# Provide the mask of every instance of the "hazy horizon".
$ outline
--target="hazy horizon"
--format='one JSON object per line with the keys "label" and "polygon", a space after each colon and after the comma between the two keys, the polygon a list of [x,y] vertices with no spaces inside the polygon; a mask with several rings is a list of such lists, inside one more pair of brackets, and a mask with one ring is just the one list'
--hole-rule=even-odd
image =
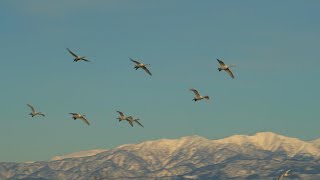
{"label": "hazy horizon", "polygon": [[[304,140],[311,140],[319,138],[319,101],[320,53],[319,49],[320,35],[319,13],[320,1],[280,1],[257,2],[252,0],[231,2],[206,0],[199,2],[189,0],[135,1],[124,0],[94,1],[79,0],[42,2],[32,0],[28,1],[0,1],[0,16],[3,24],[0,30],[1,40],[1,54],[0,79],[2,83],[1,103],[0,150],[0,162],[15,162],[45,160],[57,155],[84,150],[115,147],[123,144],[140,142],[153,139],[174,138],[196,134],[211,139],[218,139],[237,134],[252,134],[263,131],[269,131],[279,134]],[[141,119],[144,128],[137,126],[132,128],[126,123],[117,121],[117,110]],[[232,69],[236,79],[231,79],[227,73],[218,71],[217,58],[223,58],[226,63],[237,65]],[[135,71],[129,57],[151,64],[150,69],[154,76],[149,76],[142,69]],[[189,88],[196,88],[204,95],[210,95],[210,101],[192,102],[193,95]],[[79,62],[75,63],[66,48],[86,57],[93,63]],[[70,117],[70,111],[86,114],[91,126]],[[30,118],[27,103],[31,104],[39,111],[45,113],[46,117]]]}

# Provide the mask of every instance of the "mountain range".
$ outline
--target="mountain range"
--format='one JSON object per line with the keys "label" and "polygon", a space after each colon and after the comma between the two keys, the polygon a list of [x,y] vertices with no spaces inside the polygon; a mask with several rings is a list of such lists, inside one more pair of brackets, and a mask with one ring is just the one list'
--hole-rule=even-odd
{"label": "mountain range", "polygon": [[111,149],[99,149],[86,151],[53,157],[50,161],[28,162],[21,163],[5,162],[0,163],[0,180],[80,180],[125,179],[167,179],[169,180],[192,179],[261,179],[268,180],[275,179],[286,170],[291,169],[290,175],[287,179],[320,180],[320,139],[312,141],[305,141],[280,135],[270,132],[261,132],[250,136],[242,135],[236,135],[217,140],[210,140],[196,135],[184,137],[177,139],[163,139],[151,141],[147,141],[137,144],[130,144],[124,145]]}

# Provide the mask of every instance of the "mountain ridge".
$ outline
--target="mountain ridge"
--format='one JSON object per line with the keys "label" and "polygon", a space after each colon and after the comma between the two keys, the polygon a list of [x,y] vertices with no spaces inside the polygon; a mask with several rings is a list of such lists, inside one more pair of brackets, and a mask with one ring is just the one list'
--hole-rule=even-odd
{"label": "mountain ridge", "polygon": [[197,135],[187,136],[176,139],[165,139],[146,141],[135,144],[127,144],[106,150],[91,150],[68,154],[60,156],[56,160],[22,163],[0,163],[0,180],[41,178],[45,180],[51,179],[55,180],[76,179],[82,180],[101,179],[183,179],[191,178],[198,179],[274,179],[282,172],[288,169],[292,169],[291,179],[320,179],[320,159],[319,155],[320,149],[310,141],[305,141],[280,135],[270,132],[261,132],[250,136],[242,135],[236,135],[216,140],[211,140]]}
{"label": "mountain ridge", "polygon": [[75,158],[91,156],[95,155],[99,153],[107,151],[107,149],[95,149],[91,150],[88,150],[76,152],[62,155],[58,156],[55,156],[50,159],[50,161],[61,160],[71,158]]}

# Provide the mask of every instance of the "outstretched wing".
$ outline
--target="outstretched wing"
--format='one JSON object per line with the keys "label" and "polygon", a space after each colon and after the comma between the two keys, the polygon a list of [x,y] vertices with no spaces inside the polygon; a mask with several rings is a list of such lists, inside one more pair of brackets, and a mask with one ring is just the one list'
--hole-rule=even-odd
{"label": "outstretched wing", "polygon": [[133,125],[132,121],[128,121],[131,126],[133,127]]}
{"label": "outstretched wing", "polygon": [[82,58],[83,61],[90,62],[88,59],[86,59]]}
{"label": "outstretched wing", "polygon": [[229,68],[225,71],[234,79],[234,76],[231,70]]}
{"label": "outstretched wing", "polygon": [[190,89],[190,91],[194,91],[193,92],[196,96],[197,97],[201,96],[200,95],[199,92],[195,89],[191,88],[193,89]]}
{"label": "outstretched wing", "polygon": [[90,125],[89,121],[84,117],[80,117],[79,119],[80,119],[85,123],[88,125]]}
{"label": "outstretched wing", "polygon": [[35,110],[33,106],[29,104],[26,105],[29,106],[31,109],[34,114],[35,112]]}
{"label": "outstretched wing", "polygon": [[288,170],[284,173],[287,174],[291,171],[291,170],[292,169]]}
{"label": "outstretched wing", "polygon": [[89,62],[91,61],[85,58],[87,57],[84,56],[80,58],[82,60],[88,62]]}
{"label": "outstretched wing", "polygon": [[283,180],[283,174],[281,174],[278,178],[278,180]]}
{"label": "outstretched wing", "polygon": [[142,67],[145,72],[147,72],[151,77],[152,75],[150,71],[149,71],[147,67],[143,66],[145,67]]}
{"label": "outstretched wing", "polygon": [[142,127],[144,127],[139,121],[139,119],[135,119],[134,121]]}
{"label": "outstretched wing", "polygon": [[74,115],[78,115],[78,113],[70,113],[68,114]]}
{"label": "outstretched wing", "polygon": [[41,113],[37,114],[40,115],[44,117],[45,117],[45,114]]}
{"label": "outstretched wing", "polygon": [[137,61],[132,59],[133,58],[129,58],[131,61],[137,64],[141,64],[141,63]]}
{"label": "outstretched wing", "polygon": [[132,123],[133,117],[132,116],[128,116],[126,120],[127,120],[129,124],[133,127],[133,121]]}
{"label": "outstretched wing", "polygon": [[121,115],[119,116],[124,117],[124,113],[119,111],[116,111]]}
{"label": "outstretched wing", "polygon": [[68,48],[66,48],[70,54],[74,56],[75,57],[79,57],[74,53]]}
{"label": "outstretched wing", "polygon": [[219,62],[220,66],[225,66],[225,63],[222,61],[218,59],[216,60]]}

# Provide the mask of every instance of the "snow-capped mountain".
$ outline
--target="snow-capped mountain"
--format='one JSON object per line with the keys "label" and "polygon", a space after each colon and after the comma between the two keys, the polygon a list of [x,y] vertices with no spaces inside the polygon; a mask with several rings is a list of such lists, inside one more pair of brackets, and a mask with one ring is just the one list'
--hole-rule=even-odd
{"label": "snow-capped mountain", "polygon": [[317,139],[309,142],[312,143],[315,147],[320,148],[320,138],[318,139]]}
{"label": "snow-capped mountain", "polygon": [[276,134],[271,132],[262,132],[256,134],[252,136],[237,135],[233,136],[227,138],[214,141],[214,142],[218,143],[227,144],[225,143],[236,144],[241,146],[250,145],[255,146],[257,149],[270,151],[274,152],[279,151],[285,151],[285,153],[289,156],[294,156],[298,154],[303,154],[320,157],[320,152],[318,147],[315,147],[313,143],[305,142],[296,138],[292,138],[279,135]]}
{"label": "snow-capped mountain", "polygon": [[75,158],[84,157],[93,156],[99,153],[107,151],[107,149],[93,149],[95,150],[90,150],[77,152],[64,155],[60,156],[56,156],[50,159],[51,161],[60,160],[71,158]]}
{"label": "snow-capped mountain", "polygon": [[84,151],[80,153],[73,153],[68,155],[55,157],[50,161],[46,162],[12,163],[0,163],[0,180],[13,179],[40,179],[44,180],[49,179],[66,180],[75,179],[79,180],[102,179],[267,179],[276,179],[279,174],[288,169],[292,169],[290,179],[308,179],[313,180],[320,179],[320,149],[314,141],[306,142],[295,138],[291,138],[279,135],[269,132],[263,132],[251,136],[237,135],[218,140],[211,140],[198,136],[189,136],[176,139],[164,139],[152,141],[147,141],[137,144],[133,144],[123,145],[113,149],[107,150],[102,150]]}

